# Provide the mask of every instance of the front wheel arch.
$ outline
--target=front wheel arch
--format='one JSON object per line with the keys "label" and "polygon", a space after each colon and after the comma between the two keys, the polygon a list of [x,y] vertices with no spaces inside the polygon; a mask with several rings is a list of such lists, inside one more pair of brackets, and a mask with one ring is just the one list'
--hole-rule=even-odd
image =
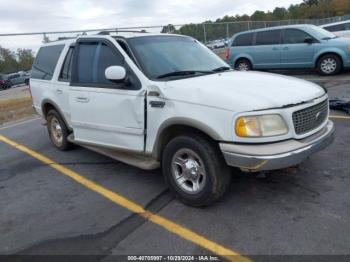
{"label": "front wheel arch", "polygon": [[340,70],[342,70],[344,66],[344,62],[342,56],[339,54],[335,52],[325,52],[327,53],[323,53],[318,56],[315,62],[314,66],[317,70],[318,68],[318,67],[320,60],[324,57],[328,55],[336,56],[339,60],[341,64],[340,65]]}

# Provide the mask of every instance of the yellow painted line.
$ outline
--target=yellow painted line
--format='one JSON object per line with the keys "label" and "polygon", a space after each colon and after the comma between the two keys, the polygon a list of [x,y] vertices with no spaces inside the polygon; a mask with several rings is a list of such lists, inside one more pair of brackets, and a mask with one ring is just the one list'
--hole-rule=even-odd
{"label": "yellow painted line", "polygon": [[334,119],[350,119],[350,117],[348,116],[329,116],[329,118]]}
{"label": "yellow painted line", "polygon": [[134,202],[96,183],[61,165],[45,156],[38,153],[1,135],[0,136],[0,141],[1,141],[17,149],[50,166],[66,176],[72,179],[78,183],[95,192],[115,203],[127,209],[132,212],[137,214],[172,233],[201,247],[217,255],[225,258],[229,261],[247,262],[251,260],[230,249],[208,239],[168,219],[146,210],[141,206]]}

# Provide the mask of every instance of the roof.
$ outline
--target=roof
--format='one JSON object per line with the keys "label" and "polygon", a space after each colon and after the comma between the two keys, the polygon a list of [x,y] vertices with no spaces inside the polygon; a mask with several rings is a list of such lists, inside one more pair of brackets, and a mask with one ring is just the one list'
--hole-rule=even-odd
{"label": "roof", "polygon": [[322,25],[319,27],[323,27],[321,28],[325,27],[330,26],[343,24],[348,23],[350,23],[350,20],[346,20],[344,21],[336,22]]}
{"label": "roof", "polygon": [[50,42],[49,43],[45,43],[44,46],[57,45],[64,44],[70,44],[75,43],[77,39],[92,38],[110,38],[110,37],[114,38],[118,38],[118,37],[127,39],[134,38],[150,36],[172,36],[187,37],[189,36],[174,34],[161,33],[157,33],[129,32],[120,32],[116,33],[110,32],[113,34],[104,34],[84,35],[73,38],[64,39]]}
{"label": "roof", "polygon": [[293,25],[287,25],[283,26],[267,27],[258,29],[243,31],[245,32],[240,32],[234,35],[237,35],[245,33],[257,32],[269,30],[276,30],[280,29],[297,28],[314,27],[316,25],[306,24],[297,24]]}

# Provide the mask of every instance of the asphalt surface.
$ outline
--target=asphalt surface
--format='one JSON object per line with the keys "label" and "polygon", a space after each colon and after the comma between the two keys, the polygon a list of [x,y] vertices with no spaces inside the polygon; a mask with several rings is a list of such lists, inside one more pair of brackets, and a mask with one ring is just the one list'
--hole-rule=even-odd
{"label": "asphalt surface", "polygon": [[[212,206],[204,208],[193,208],[186,206],[171,197],[164,183],[160,170],[144,171],[110,159],[80,147],[67,152],[60,152],[52,146],[48,138],[46,129],[38,118],[14,125],[0,128],[0,134],[30,148],[104,187],[126,197],[144,207],[242,255],[248,255],[252,260],[270,261],[273,257],[265,257],[260,255],[350,255],[350,146],[350,119],[334,119],[337,131],[334,143],[325,150],[312,156],[298,167],[269,173],[264,177],[233,170],[233,180],[228,193],[222,200]],[[11,146],[0,142],[0,254],[53,254],[96,255],[99,261],[116,261],[114,255],[159,255],[212,254],[206,250],[138,216],[72,180],[59,172]],[[329,88],[332,95],[338,96],[340,91],[348,92],[350,85]]]}

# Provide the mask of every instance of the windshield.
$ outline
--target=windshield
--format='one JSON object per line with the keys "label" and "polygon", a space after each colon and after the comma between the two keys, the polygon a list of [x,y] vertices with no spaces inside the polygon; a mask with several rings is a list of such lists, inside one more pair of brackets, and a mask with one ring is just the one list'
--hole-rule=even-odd
{"label": "windshield", "polygon": [[229,66],[209,49],[196,40],[188,37],[174,36],[146,36],[144,37],[129,38],[128,42],[145,74],[151,79],[177,77],[190,77],[199,74],[213,73],[221,70],[217,69],[230,70]]}
{"label": "windshield", "polygon": [[328,39],[337,38],[337,36],[330,32],[322,28],[316,26],[312,26],[313,32],[314,32],[314,36],[319,39],[325,40]]}

